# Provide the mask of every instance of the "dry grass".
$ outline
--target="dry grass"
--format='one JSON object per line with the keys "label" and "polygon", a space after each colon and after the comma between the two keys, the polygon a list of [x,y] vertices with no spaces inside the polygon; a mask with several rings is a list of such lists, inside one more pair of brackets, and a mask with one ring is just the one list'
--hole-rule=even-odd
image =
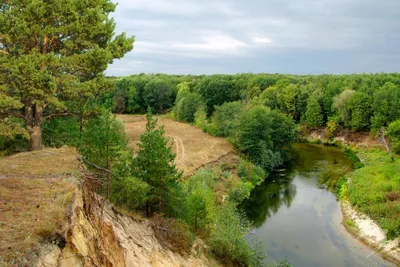
{"label": "dry grass", "polygon": [[[158,117],[158,125],[164,125],[166,136],[170,137],[175,153],[177,154],[176,161],[177,168],[184,171],[184,175],[187,176],[194,174],[195,170],[205,165],[216,161],[221,157],[231,152],[234,152],[234,148],[229,142],[224,139],[211,136],[205,133],[200,129],[188,124],[182,123],[166,118]],[[127,135],[130,138],[132,147],[135,149],[137,148],[136,144],[139,140],[140,136],[145,130],[146,120],[145,116],[133,115],[120,115],[119,117],[124,121]]]}
{"label": "dry grass", "polygon": [[26,152],[20,153],[4,158],[0,160],[0,178],[11,177],[17,177],[26,176],[30,177],[51,176],[55,177],[56,176],[68,174],[76,174],[78,171],[79,162],[77,160],[78,155],[75,149],[68,147],[63,147],[58,149],[52,148],[47,148],[40,151]]}
{"label": "dry grass", "polygon": [[68,221],[67,211],[73,197],[75,186],[64,179],[65,175],[78,172],[77,154],[72,148],[62,148],[60,149],[46,149],[42,151],[22,153],[0,160],[0,236],[0,266],[32,266],[39,252],[41,242],[58,242]]}

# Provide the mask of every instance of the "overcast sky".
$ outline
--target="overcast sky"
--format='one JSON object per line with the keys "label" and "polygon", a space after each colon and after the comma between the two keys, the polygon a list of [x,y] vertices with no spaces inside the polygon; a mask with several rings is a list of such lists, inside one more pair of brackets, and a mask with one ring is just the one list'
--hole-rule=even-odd
{"label": "overcast sky", "polygon": [[332,73],[393,72],[400,72],[400,0],[172,0],[119,0],[116,12],[113,15],[117,24],[116,33],[124,32],[135,37],[134,49],[121,60],[117,60],[107,69],[107,74],[120,76],[139,73],[198,74],[254,72],[308,74]]}

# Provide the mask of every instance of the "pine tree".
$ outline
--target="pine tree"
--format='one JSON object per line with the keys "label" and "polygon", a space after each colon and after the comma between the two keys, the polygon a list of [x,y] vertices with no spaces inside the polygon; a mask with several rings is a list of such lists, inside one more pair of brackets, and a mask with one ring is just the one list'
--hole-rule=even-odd
{"label": "pine tree", "polygon": [[171,194],[182,174],[176,168],[174,161],[176,155],[172,152],[172,148],[169,144],[169,139],[164,136],[165,132],[163,126],[157,128],[157,119],[154,119],[150,108],[149,108],[146,116],[147,120],[145,132],[141,136],[138,144],[139,150],[138,154],[135,160],[134,176],[148,183],[151,188],[148,202],[146,206],[147,216],[156,210],[160,213],[165,209],[165,203],[171,195]]}
{"label": "pine tree", "polygon": [[1,1],[0,7],[0,120],[9,115],[23,119],[30,137],[30,150],[37,150],[42,148],[42,128],[45,119],[50,118],[69,115],[70,111],[65,102],[70,99],[83,99],[96,94],[111,87],[111,83],[106,79],[104,72],[109,64],[115,59],[122,58],[124,54],[133,48],[133,38],[126,38],[125,33],[114,37],[115,21],[108,16],[115,10],[116,5],[109,0],[93,0],[89,1],[71,0],[48,1],[34,0],[28,1],[17,0],[13,1]]}

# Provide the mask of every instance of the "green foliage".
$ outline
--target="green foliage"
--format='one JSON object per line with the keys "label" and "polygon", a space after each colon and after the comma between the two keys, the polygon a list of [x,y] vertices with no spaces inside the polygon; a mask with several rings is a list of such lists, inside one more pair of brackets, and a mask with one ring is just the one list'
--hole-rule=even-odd
{"label": "green foliage", "polygon": [[29,135],[23,126],[23,123],[21,119],[17,119],[10,117],[6,117],[0,120],[0,152],[7,154],[11,154],[18,151],[22,151],[27,149],[28,145]]}
{"label": "green foliage", "polygon": [[356,92],[354,90],[350,90],[346,89],[348,90],[344,90],[341,94],[334,97],[334,101],[333,105],[335,109],[341,120],[346,127],[350,127],[351,115],[350,105],[352,97],[354,96]]}
{"label": "green foliage", "polygon": [[209,121],[208,122],[206,108],[202,107],[200,107],[196,112],[194,117],[194,121],[195,125],[203,130],[203,131],[212,135],[215,135],[217,130],[213,127]]}
{"label": "green foliage", "polygon": [[400,237],[400,208],[393,196],[400,195],[400,179],[398,174],[400,173],[400,161],[399,157],[377,149],[370,149],[368,150],[362,150],[358,151],[359,156],[363,159],[364,167],[356,170],[350,175],[348,186],[349,201],[361,211],[365,213],[379,224],[382,228],[387,230],[387,234],[388,238]]}
{"label": "green foliage", "polygon": [[250,248],[245,238],[246,235],[249,229],[249,223],[242,214],[238,212],[233,204],[228,203],[217,211],[215,222],[215,229],[210,233],[209,243],[212,253],[220,259],[223,264],[238,266],[257,266],[261,265],[264,258],[265,258],[260,251]]}
{"label": "green foliage", "polygon": [[394,153],[400,154],[400,120],[397,120],[389,124],[388,130],[387,133],[390,139],[391,146]]}
{"label": "green foliage", "polygon": [[373,128],[377,129],[383,126],[387,126],[391,122],[395,120],[400,118],[400,91],[399,84],[394,84],[391,82],[386,82],[383,87],[376,91],[374,95],[373,106],[374,111],[372,121]]}
{"label": "green foliage", "polygon": [[260,167],[253,164],[245,160],[241,159],[238,168],[238,176],[244,181],[248,181],[255,186],[260,184],[260,183],[264,181],[267,176],[266,172]]}
{"label": "green foliage", "polygon": [[205,102],[207,106],[207,116],[211,115],[214,110],[214,106],[219,106],[226,102],[229,102],[238,100],[240,96],[240,91],[235,89],[238,89],[233,86],[231,76],[227,75],[213,75],[209,76],[206,76],[200,80],[200,81],[195,87],[195,91],[201,95]]}
{"label": "green foliage", "polygon": [[241,113],[243,108],[241,102],[225,102],[223,105],[216,107],[212,117],[212,122],[214,129],[218,129],[216,135],[221,136],[227,137],[234,136],[237,126],[238,118]]}
{"label": "green foliage", "polygon": [[357,169],[362,168],[364,165],[361,161],[359,157],[349,148],[346,148],[344,152],[353,163],[354,164],[354,168]]}
{"label": "green foliage", "polygon": [[143,97],[144,101],[147,106],[151,107],[152,111],[158,113],[162,113],[168,108],[172,107],[175,98],[174,91],[174,86],[167,80],[162,79],[158,78],[154,78],[147,83],[144,88]]}
{"label": "green foliage", "polygon": [[23,127],[23,122],[19,119],[7,117],[0,120],[0,156],[13,154],[14,153],[27,150],[29,146],[29,135]]}
{"label": "green foliage", "polygon": [[184,217],[188,224],[196,231],[200,229],[206,230],[213,221],[216,213],[215,206],[214,198],[214,194],[212,190],[215,178],[213,173],[209,171],[200,170],[193,176],[189,178],[185,185],[184,199],[185,213]]}
{"label": "green foliage", "polygon": [[126,176],[119,179],[113,179],[111,182],[111,200],[116,204],[124,207],[130,210],[135,210],[143,207],[148,199],[148,194],[150,190],[150,186],[145,182],[130,176]]}
{"label": "green foliage", "polygon": [[176,117],[178,120],[190,123],[194,122],[195,118],[195,114],[199,109],[204,107],[204,103],[201,97],[201,96],[196,93],[188,93],[188,94],[180,99],[180,100],[176,105]]}
{"label": "green foliage", "polygon": [[360,92],[357,92],[351,97],[349,105],[350,103],[351,118],[350,125],[353,130],[362,130],[369,129],[370,124],[370,120],[372,113],[372,98],[368,95],[364,93]]}
{"label": "green foliage", "polygon": [[275,110],[273,111],[265,107],[260,106],[256,106],[244,112],[241,116],[239,121],[235,143],[239,151],[248,154],[251,161],[267,170],[271,170],[280,165],[288,158],[288,153],[291,143],[295,140],[297,132],[296,127],[292,119]]}
{"label": "green foliage", "polygon": [[74,117],[70,117],[66,118],[56,118],[51,120],[47,120],[44,124],[43,129],[43,141],[44,145],[52,147],[60,147],[64,145],[69,145],[73,146],[78,147],[80,143],[81,134],[79,130],[79,126],[78,119]]}
{"label": "green foliage", "polygon": [[323,112],[321,105],[321,99],[320,94],[314,94],[309,98],[308,102],[305,115],[307,125],[313,128],[321,127],[324,123]]}
{"label": "green foliage", "polygon": [[140,137],[140,141],[138,144],[139,150],[134,163],[134,175],[151,186],[146,207],[147,214],[153,213],[154,211],[163,212],[168,204],[168,200],[173,197],[173,189],[180,178],[182,174],[176,168],[174,163],[175,155],[172,151],[171,147],[169,143],[169,139],[164,136],[164,129],[162,126],[157,129],[157,120],[152,117],[150,107],[147,114],[147,122],[145,131]]}
{"label": "green foliage", "polygon": [[109,63],[118,58],[122,58],[124,54],[132,49],[134,38],[126,38],[125,34],[114,36],[115,22],[109,16],[115,9],[116,5],[108,0],[94,0],[92,1],[28,1],[15,1],[11,6],[8,1],[0,3],[0,31],[2,35],[0,49],[0,67],[2,74],[0,78],[0,115],[9,115],[21,118],[25,121],[26,129],[30,135],[31,150],[42,149],[41,131],[44,121],[49,116],[65,112],[67,107],[65,101],[71,99],[83,102],[111,87],[104,74]]}

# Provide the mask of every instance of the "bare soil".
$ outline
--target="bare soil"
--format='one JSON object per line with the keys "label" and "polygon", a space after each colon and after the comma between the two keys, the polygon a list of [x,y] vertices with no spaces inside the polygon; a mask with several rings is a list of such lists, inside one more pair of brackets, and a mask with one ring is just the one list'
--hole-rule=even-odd
{"label": "bare soil", "polygon": [[[185,176],[190,176],[198,169],[203,166],[216,161],[222,157],[234,151],[233,147],[229,142],[224,139],[211,136],[203,132],[202,130],[191,125],[179,122],[166,118],[157,117],[159,126],[163,125],[165,130],[165,135],[170,138],[176,157],[175,161],[177,168],[183,171]],[[146,123],[146,117],[142,115],[119,115],[125,124],[126,132],[132,146],[137,153],[137,142],[139,141],[140,135],[144,132]]]}
{"label": "bare soil", "polygon": [[72,201],[75,187],[69,181],[70,174],[78,171],[77,152],[71,148],[62,148],[60,149],[45,149],[41,151],[21,153],[0,160],[0,266],[31,266],[40,253],[40,245],[44,242],[50,242],[57,243],[68,220],[68,208]]}

